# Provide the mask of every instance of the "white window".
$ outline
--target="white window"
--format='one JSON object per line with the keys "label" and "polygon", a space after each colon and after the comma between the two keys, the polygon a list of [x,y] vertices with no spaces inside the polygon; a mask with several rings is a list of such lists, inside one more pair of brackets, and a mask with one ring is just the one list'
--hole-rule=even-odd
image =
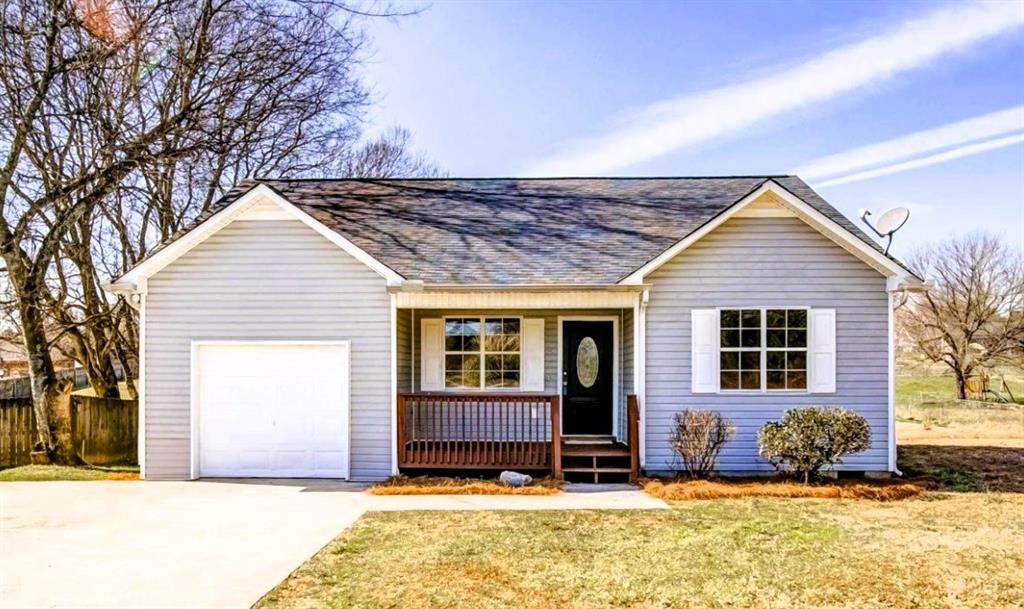
{"label": "white window", "polygon": [[519,388],[521,371],[521,317],[453,317],[445,319],[444,337],[445,349],[445,388],[460,389],[505,388]]}
{"label": "white window", "polygon": [[807,390],[807,309],[721,309],[719,313],[719,386],[722,391],[748,391]]}

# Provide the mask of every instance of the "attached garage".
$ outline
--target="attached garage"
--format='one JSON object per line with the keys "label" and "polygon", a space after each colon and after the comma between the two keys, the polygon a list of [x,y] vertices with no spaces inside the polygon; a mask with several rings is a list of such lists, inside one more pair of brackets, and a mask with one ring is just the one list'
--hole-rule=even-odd
{"label": "attached garage", "polygon": [[350,355],[348,342],[242,342],[196,341],[193,345],[192,367],[193,477],[349,478],[349,381]]}

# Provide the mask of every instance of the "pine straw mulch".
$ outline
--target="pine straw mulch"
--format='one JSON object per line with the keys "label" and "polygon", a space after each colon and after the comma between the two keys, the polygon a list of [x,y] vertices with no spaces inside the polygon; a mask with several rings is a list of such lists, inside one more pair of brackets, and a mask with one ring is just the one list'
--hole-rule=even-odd
{"label": "pine straw mulch", "polygon": [[495,479],[453,478],[454,477],[424,476],[410,477],[403,475],[397,475],[372,485],[368,492],[375,495],[554,495],[561,492],[562,482],[549,478],[535,478],[530,485],[523,487],[507,487]]}
{"label": "pine straw mulch", "polygon": [[928,490],[927,485],[902,481],[878,480],[838,480],[807,484],[785,479],[770,478],[764,479],[667,480],[647,479],[640,481],[644,491],[663,500],[676,501],[719,499],[750,497],[841,499],[862,499],[878,501],[894,501],[917,496]]}

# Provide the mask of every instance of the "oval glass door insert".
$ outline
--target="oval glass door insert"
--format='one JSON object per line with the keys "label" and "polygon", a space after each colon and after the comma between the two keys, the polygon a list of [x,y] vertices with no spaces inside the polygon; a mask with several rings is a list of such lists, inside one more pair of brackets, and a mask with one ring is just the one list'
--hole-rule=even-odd
{"label": "oval glass door insert", "polygon": [[588,336],[581,340],[577,351],[576,366],[577,374],[579,382],[584,388],[590,388],[595,384],[598,374],[599,357],[597,345],[593,339]]}

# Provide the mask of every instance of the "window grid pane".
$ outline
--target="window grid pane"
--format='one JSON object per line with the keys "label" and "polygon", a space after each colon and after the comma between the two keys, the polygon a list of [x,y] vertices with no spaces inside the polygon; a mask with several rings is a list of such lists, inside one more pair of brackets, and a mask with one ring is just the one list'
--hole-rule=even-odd
{"label": "window grid pane", "polygon": [[520,366],[521,322],[520,318],[488,317],[482,318],[470,317],[466,318],[448,318],[445,322],[445,387],[453,388],[478,389],[482,386],[490,388],[515,388],[520,386]]}
{"label": "window grid pane", "polygon": [[806,390],[807,311],[803,309],[729,309],[722,309],[719,316],[720,336],[720,389],[725,390]]}
{"label": "window grid pane", "polygon": [[762,317],[760,309],[722,309],[720,313],[720,388],[727,390],[759,390],[761,386],[761,335]]}
{"label": "window grid pane", "polygon": [[445,387],[450,388],[478,388],[480,384],[480,320],[476,318],[450,318],[445,320]]}
{"label": "window grid pane", "polygon": [[767,353],[766,360],[766,390],[793,390],[806,389],[806,381],[807,311],[802,309],[774,309],[767,311],[766,318]]}

